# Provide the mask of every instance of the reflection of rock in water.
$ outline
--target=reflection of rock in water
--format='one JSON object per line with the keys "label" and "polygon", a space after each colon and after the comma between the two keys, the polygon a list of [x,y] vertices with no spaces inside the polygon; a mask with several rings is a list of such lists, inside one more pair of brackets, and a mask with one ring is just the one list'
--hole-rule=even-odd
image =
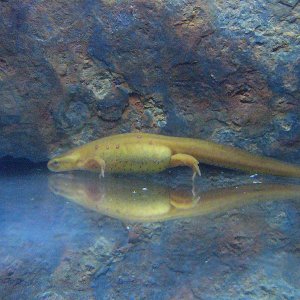
{"label": "reflection of rock in water", "polygon": [[[18,299],[59,300],[119,299],[270,299],[270,295],[279,300],[284,294],[287,299],[300,299],[299,264],[299,230],[300,226],[299,201],[273,201],[251,205],[217,214],[203,215],[209,212],[217,212],[253,202],[237,197],[246,190],[240,186],[235,198],[236,190],[227,191],[223,189],[202,194],[200,201],[193,207],[204,216],[199,218],[179,219],[170,222],[144,223],[128,223],[102,215],[56,196],[47,189],[47,175],[39,172],[25,176],[0,178],[1,195],[0,210],[0,298],[10,300]],[[82,175],[64,183],[75,189],[74,194],[84,191],[78,198],[85,197],[85,191],[89,191],[90,205],[104,201],[107,208],[106,198],[98,199],[98,194],[114,194],[119,188],[119,194],[127,195],[129,200],[128,211],[138,198],[133,198],[137,193],[130,194],[133,184],[142,193],[142,188],[148,188],[153,195],[160,194],[170,200],[163,202],[165,208],[168,204],[169,210],[152,218],[164,220],[172,211],[179,213],[171,218],[191,214],[190,188],[182,188],[183,192],[171,193],[167,186],[151,186],[150,182],[110,178],[101,181]],[[258,190],[247,193],[254,202],[254,194],[259,195],[255,201],[264,199],[265,192],[274,200],[285,194],[282,199],[292,198],[298,187],[273,186],[271,193],[260,190],[263,185],[254,185]],[[224,175],[213,179],[213,185],[223,186],[226,179]],[[234,177],[235,182],[245,182],[245,176]],[[164,175],[159,175],[162,185],[166,181]],[[148,212],[143,214],[149,216],[151,206],[146,205]],[[198,208],[202,202],[208,210]],[[201,178],[201,184],[209,181]],[[209,188],[209,184],[204,184],[202,188]],[[171,186],[178,181],[172,179]],[[146,203],[152,199],[141,199]],[[186,182],[191,183],[188,175]],[[221,210],[220,203],[224,204]]]}
{"label": "reflection of rock in water", "polygon": [[178,188],[173,189],[169,187],[160,185],[155,185],[145,180],[128,180],[125,178],[112,178],[100,181],[97,176],[87,175],[72,175],[59,174],[50,177],[49,184],[50,189],[56,194],[60,195],[88,208],[99,212],[106,215],[125,220],[147,222],[152,221],[158,221],[209,214],[215,212],[223,211],[249,204],[255,202],[273,200],[281,200],[300,197],[300,186],[294,185],[258,184],[239,186],[214,190],[210,191],[194,196],[191,191],[186,188]]}
{"label": "reflection of rock in water", "polygon": [[75,251],[71,248],[64,251],[63,256],[53,273],[53,284],[58,287],[65,288],[65,287],[80,291],[89,289],[91,279],[96,272],[100,273],[105,271],[108,267],[108,265],[114,258],[114,244],[103,237],[99,237],[83,251]]}

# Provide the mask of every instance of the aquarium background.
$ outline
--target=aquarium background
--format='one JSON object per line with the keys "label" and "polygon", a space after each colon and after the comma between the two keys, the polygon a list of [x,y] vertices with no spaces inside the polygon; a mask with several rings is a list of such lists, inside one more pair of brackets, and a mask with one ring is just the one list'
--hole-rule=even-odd
{"label": "aquarium background", "polygon": [[143,131],[201,138],[238,146],[253,152],[294,160],[300,158],[300,108],[299,104],[300,88],[300,23],[300,5],[298,0],[193,1],[100,1],[96,0],[52,1],[13,0],[0,2],[0,101],[0,155],[29,158],[34,161],[46,160],[56,153],[91,140],[115,133],[134,131]]}
{"label": "aquarium background", "polygon": [[[300,227],[299,180],[249,174],[201,165],[202,176],[195,181],[196,202],[191,196],[191,172],[185,168],[177,168],[152,176],[108,176],[98,184],[98,176],[77,172],[54,177],[46,168],[47,159],[74,147],[111,134],[130,132],[145,132],[206,139],[295,163],[300,163],[300,0],[166,0],[162,1],[64,0],[1,0],[0,5],[0,299],[7,300],[109,300],[241,299],[275,299],[300,300]],[[221,188],[229,188],[213,199],[216,206],[203,211],[207,192],[213,192]],[[252,189],[240,194],[244,185],[256,187],[273,183],[260,194],[247,198]],[[298,185],[281,197],[277,192],[278,184],[288,190],[288,184]],[[177,218],[163,218],[177,210],[181,212]],[[128,218],[133,212],[139,213],[140,219]],[[229,205],[233,199],[240,200],[234,205]]]}

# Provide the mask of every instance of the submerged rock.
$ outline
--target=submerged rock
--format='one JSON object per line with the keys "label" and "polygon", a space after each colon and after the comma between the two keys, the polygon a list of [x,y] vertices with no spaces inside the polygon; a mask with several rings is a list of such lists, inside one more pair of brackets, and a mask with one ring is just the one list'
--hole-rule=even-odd
{"label": "submerged rock", "polygon": [[[221,1],[217,0],[169,1],[132,1],[128,2],[106,1],[22,1],[1,1],[0,8],[1,21],[0,52],[0,156],[8,155],[27,158],[37,161],[45,160],[54,154],[105,135],[136,130],[225,141],[231,144],[278,157],[299,155],[300,131],[294,129],[300,117],[300,106],[296,104],[300,96],[299,18],[300,10],[299,1]],[[286,136],[286,125],[291,128]]]}

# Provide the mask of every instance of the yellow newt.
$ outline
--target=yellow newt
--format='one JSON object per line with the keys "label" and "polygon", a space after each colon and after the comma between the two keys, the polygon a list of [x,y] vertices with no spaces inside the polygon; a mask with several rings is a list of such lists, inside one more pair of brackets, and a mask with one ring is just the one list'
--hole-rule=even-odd
{"label": "yellow newt", "polygon": [[204,140],[188,138],[174,137],[144,133],[126,133],[102,138],[78,147],[52,159],[48,163],[48,168],[53,171],[86,170],[98,172],[104,177],[104,172],[121,173],[155,173],[160,172],[168,168],[179,166],[189,166],[193,171],[193,180],[196,174],[201,175],[198,163],[202,163],[251,172],[281,176],[296,177],[300,177],[300,166],[293,165],[270,158],[258,156],[234,147],[222,145]]}

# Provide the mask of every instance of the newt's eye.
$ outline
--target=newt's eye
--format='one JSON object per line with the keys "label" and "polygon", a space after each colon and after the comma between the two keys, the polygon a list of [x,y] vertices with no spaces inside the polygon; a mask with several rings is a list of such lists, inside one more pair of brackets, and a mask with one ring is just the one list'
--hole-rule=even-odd
{"label": "newt's eye", "polygon": [[54,161],[49,162],[48,167],[53,168],[51,169],[55,169],[58,168],[60,164],[59,163],[57,160],[52,160]]}
{"label": "newt's eye", "polygon": [[59,162],[58,161],[54,161],[50,164],[54,167],[55,167],[59,166]]}

